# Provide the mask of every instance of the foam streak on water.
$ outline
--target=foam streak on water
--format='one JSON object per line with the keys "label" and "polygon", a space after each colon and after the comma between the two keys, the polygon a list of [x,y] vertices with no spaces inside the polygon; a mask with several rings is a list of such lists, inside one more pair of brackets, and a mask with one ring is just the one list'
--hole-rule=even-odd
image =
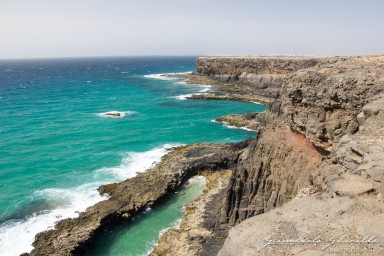
{"label": "foam streak on water", "polygon": [[111,175],[120,180],[127,179],[133,177],[137,175],[137,173],[143,172],[151,168],[160,161],[163,156],[173,147],[180,146],[181,144],[174,143],[176,144],[166,144],[162,147],[156,148],[146,152],[129,152],[126,157],[122,159],[121,165],[116,167],[104,168],[96,171],[96,176],[102,173],[103,174]]}
{"label": "foam streak on water", "polygon": [[229,129],[238,129],[250,132],[254,132],[255,131],[251,129],[244,126],[241,126],[241,127],[229,125],[229,123],[225,121],[223,121],[219,122],[215,120],[211,120],[211,122],[216,123],[222,123],[224,127],[228,128]]}
{"label": "foam streak on water", "polygon": [[[78,217],[79,212],[85,211],[87,207],[91,206],[100,201],[108,199],[98,194],[97,189],[103,182],[86,183],[78,187],[65,189],[51,188],[35,192],[32,197],[38,199],[42,198],[59,205],[56,209],[49,211],[42,212],[37,215],[30,217],[26,220],[8,221],[0,226],[0,251],[5,255],[18,255],[24,252],[28,252],[32,250],[32,243],[36,234],[45,230],[52,229],[57,221],[67,218],[71,218]],[[100,169],[95,171],[95,178],[98,179],[98,174],[103,173],[114,176],[111,181],[118,181],[136,176],[138,172],[143,172],[152,167],[161,160],[161,157],[165,155],[172,148],[181,144],[165,144],[164,146],[152,149],[146,152],[131,152],[127,153],[127,157],[123,158],[120,166]],[[19,246],[14,246],[15,241],[18,241]]]}
{"label": "foam streak on water", "polygon": [[168,73],[152,74],[144,75],[144,77],[153,79],[168,80],[177,80],[180,79],[174,76],[177,75],[189,74],[193,72],[179,72],[177,73]]}
{"label": "foam streak on water", "polygon": [[[44,198],[56,201],[61,204],[59,207],[51,211],[47,211],[31,217],[26,220],[12,221],[13,220],[8,221],[0,226],[0,252],[4,255],[18,255],[24,252],[28,252],[33,249],[32,243],[36,234],[48,229],[52,229],[55,223],[61,219],[77,217],[79,212],[83,211],[88,207],[106,198],[99,195],[96,188],[102,184],[98,183],[90,183],[75,188],[61,189],[53,188],[35,192],[33,196],[39,198]],[[18,246],[14,246],[17,240]]]}

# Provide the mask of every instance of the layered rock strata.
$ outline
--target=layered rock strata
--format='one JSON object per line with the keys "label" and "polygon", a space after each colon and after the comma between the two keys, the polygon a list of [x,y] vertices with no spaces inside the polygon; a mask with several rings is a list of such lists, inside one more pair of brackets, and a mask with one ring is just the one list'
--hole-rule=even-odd
{"label": "layered rock strata", "polygon": [[[383,243],[361,244],[354,247],[342,246],[336,247],[341,255],[350,255],[350,249],[362,249],[366,255],[381,255],[384,241],[384,232],[373,223],[382,224],[383,209],[382,205],[384,164],[381,160],[384,156],[384,134],[382,117],[384,84],[384,56],[372,57],[352,57],[308,58],[307,62],[301,58],[295,59],[301,64],[294,69],[286,70],[286,66],[296,58],[282,58],[277,63],[275,58],[269,58],[270,63],[264,58],[202,58],[198,60],[198,72],[218,80],[232,80],[252,86],[249,77],[273,73],[283,75],[278,96],[269,106],[263,116],[265,126],[261,127],[259,137],[242,154],[234,171],[223,202],[220,222],[234,225],[241,223],[230,230],[229,235],[219,255],[332,255],[332,251],[325,251],[318,248],[297,246],[288,247],[272,246],[266,251],[257,251],[256,245],[262,245],[268,235],[276,234],[276,238],[287,239],[309,238],[317,232],[324,241],[339,233],[350,235],[347,239],[361,239],[366,236],[374,236]],[[256,94],[263,93],[258,90],[257,80],[253,80]],[[245,68],[249,64],[253,68]],[[287,206],[279,207],[288,202]]]}
{"label": "layered rock strata", "polygon": [[314,66],[320,62],[322,58],[307,58],[275,57],[207,57],[203,58],[198,58],[196,64],[196,72],[201,75],[207,76],[223,83],[229,83],[241,85],[240,93],[248,95],[257,95],[258,97],[262,97],[276,99],[279,95],[281,86],[286,75],[292,73],[301,69],[305,69]]}
{"label": "layered rock strata", "polygon": [[[216,218],[216,225],[211,225],[210,232],[214,232],[215,226],[238,225],[229,230],[229,235],[218,255],[334,255],[333,251],[314,246],[268,246],[267,250],[259,250],[269,235],[275,235],[275,239],[314,239],[318,235],[323,245],[333,237],[339,235],[348,241],[358,241],[352,246],[349,242],[333,247],[339,255],[350,255],[353,250],[366,255],[383,255],[384,232],[381,228],[384,214],[383,201],[384,148],[383,114],[384,70],[384,56],[370,57],[293,58],[257,57],[237,58],[217,57],[201,58],[197,59],[197,72],[214,80],[216,89],[220,88],[219,82],[225,84],[217,95],[231,95],[232,91],[228,88],[232,85],[239,94],[239,87],[244,88],[244,93],[271,97],[268,109],[250,120],[246,115],[231,115],[218,118],[232,125],[243,126],[252,122],[257,124],[254,128],[260,131],[257,141],[253,141],[242,153],[233,172],[220,207],[220,216]],[[280,76],[275,84],[267,84],[256,78],[267,77],[272,74]],[[362,240],[368,236],[377,238],[376,242],[364,244]],[[201,246],[210,242],[209,237]],[[210,255],[217,255],[214,249]],[[227,99],[223,96],[215,99]]]}
{"label": "layered rock strata", "polygon": [[[302,256],[309,255],[384,255],[384,202],[383,198],[384,190],[384,128],[384,95],[362,107],[362,112],[358,115],[360,124],[358,132],[342,136],[329,157],[324,160],[310,176],[310,181],[307,187],[299,191],[294,199],[281,207],[276,208],[268,212],[248,219],[231,229],[223,247],[218,255],[298,255]],[[266,245],[266,239],[272,235],[273,240],[299,239],[317,242],[298,243],[291,247],[287,244],[277,245]]]}

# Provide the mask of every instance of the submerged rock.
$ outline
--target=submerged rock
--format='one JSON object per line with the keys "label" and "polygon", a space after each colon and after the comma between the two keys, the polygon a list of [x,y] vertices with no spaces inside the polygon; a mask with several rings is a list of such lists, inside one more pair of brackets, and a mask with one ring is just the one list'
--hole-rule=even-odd
{"label": "submerged rock", "polygon": [[117,112],[108,112],[104,115],[116,117],[120,117],[121,115],[121,113]]}

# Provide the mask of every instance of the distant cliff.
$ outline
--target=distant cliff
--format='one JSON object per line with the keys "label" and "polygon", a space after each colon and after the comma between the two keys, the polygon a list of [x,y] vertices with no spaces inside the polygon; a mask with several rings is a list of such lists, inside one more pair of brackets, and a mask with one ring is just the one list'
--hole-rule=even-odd
{"label": "distant cliff", "polygon": [[257,59],[254,57],[202,57],[197,59],[196,64],[196,72],[201,75],[210,77],[221,82],[229,82],[242,85],[241,92],[256,94],[263,97],[276,98],[279,96],[280,89],[285,75],[299,70],[305,68],[311,67],[317,64],[320,60],[317,58],[299,58],[277,57],[258,57]]}

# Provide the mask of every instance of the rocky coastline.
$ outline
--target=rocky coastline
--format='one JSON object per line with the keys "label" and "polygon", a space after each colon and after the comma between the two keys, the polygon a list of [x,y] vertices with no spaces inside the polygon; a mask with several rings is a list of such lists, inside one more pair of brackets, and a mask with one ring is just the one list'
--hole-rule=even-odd
{"label": "rocky coastline", "polygon": [[[258,139],[253,141],[242,153],[233,171],[221,203],[214,207],[221,208],[215,224],[211,224],[209,231],[213,234],[218,230],[228,229],[228,236],[218,253],[212,245],[208,254],[202,249],[210,246],[212,237],[208,237],[201,242],[198,255],[333,255],[350,255],[357,252],[361,255],[382,255],[384,246],[384,208],[383,204],[384,152],[384,56],[350,57],[293,58],[257,57],[236,58],[218,57],[198,58],[197,63],[197,73],[215,80],[215,90],[220,90],[220,82],[225,83],[220,94],[233,93],[228,88],[230,82],[237,88],[255,88],[254,93],[271,98],[265,113],[228,115],[216,119],[240,127],[245,126],[259,131]],[[318,244],[272,245],[262,247],[271,234],[275,240],[319,239]],[[272,88],[279,88],[278,94],[271,94],[270,90],[262,91],[263,85],[262,79],[249,81],[256,77],[267,77],[279,74],[279,80]],[[337,241],[330,247],[325,247],[332,239]],[[209,219],[209,211],[205,210],[204,218]],[[369,243],[363,239],[375,239]]]}
{"label": "rocky coastline", "polygon": [[99,232],[113,225],[131,220],[135,215],[140,213],[146,209],[159,203],[172,192],[176,190],[188,179],[205,171],[219,171],[231,168],[237,160],[240,153],[249,143],[249,141],[244,141],[239,143],[215,144],[200,143],[187,146],[183,146],[171,149],[169,153],[163,157],[161,162],[154,167],[132,178],[122,182],[104,185],[99,188],[99,192],[102,194],[108,193],[109,198],[90,207],[84,212],[80,213],[79,217],[60,221],[56,224],[54,229],[37,234],[33,244],[34,248],[28,255],[85,255],[89,246],[91,246],[94,239]]}
{"label": "rocky coastline", "polygon": [[197,59],[196,74],[186,75],[190,83],[212,84],[214,93],[195,96],[191,99],[211,99],[257,101],[266,103],[268,107],[264,113],[233,115],[218,117],[218,121],[258,131],[258,138],[233,144],[212,144],[202,143],[175,148],[157,165],[149,170],[123,182],[101,186],[98,191],[109,194],[109,199],[90,207],[77,218],[63,220],[56,224],[55,229],[39,233],[33,243],[34,249],[29,255],[84,255],[95,237],[105,228],[129,220],[141,211],[158,203],[193,175],[204,174],[209,184],[203,195],[186,208],[187,212],[179,230],[170,229],[161,236],[151,255],[334,255],[332,251],[313,246],[275,246],[271,245],[261,248],[269,235],[275,235],[277,239],[310,238],[317,235],[324,241],[335,235],[346,234],[349,240],[373,235],[378,243],[335,244],[332,248],[341,250],[338,255],[350,255],[349,249],[363,250],[362,255],[380,255],[384,253],[384,202],[384,56],[379,56],[350,57],[203,57]]}

